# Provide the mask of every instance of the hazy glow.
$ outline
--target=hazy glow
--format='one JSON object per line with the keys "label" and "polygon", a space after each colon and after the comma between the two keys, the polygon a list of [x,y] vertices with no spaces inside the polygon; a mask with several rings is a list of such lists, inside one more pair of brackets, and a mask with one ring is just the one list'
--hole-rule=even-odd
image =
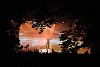
{"label": "hazy glow", "polygon": [[[68,24],[66,23],[62,24],[64,23],[60,24],[62,23],[54,24],[53,25],[52,23],[51,28],[46,27],[46,29],[44,29],[44,32],[40,34],[39,33],[40,30],[38,30],[40,29],[36,30],[33,28],[32,27],[32,22],[28,21],[30,22],[27,21],[27,23],[21,25],[20,28],[19,36],[20,42],[21,45],[26,46],[28,43],[30,46],[30,48],[38,46],[38,48],[42,47],[43,48],[45,48],[46,42],[47,42],[46,39],[48,37],[52,38],[50,41],[50,48],[59,49],[60,48],[59,44],[62,44],[62,41],[59,40],[60,32],[63,30],[61,29],[65,30],[68,29]],[[41,46],[45,46],[43,47]]]}
{"label": "hazy glow", "polygon": [[[59,36],[62,34],[60,32],[63,30],[68,30],[69,29],[68,25],[69,27],[69,23],[64,23],[66,22],[62,23],[59,23],[51,25],[52,28],[45,27],[47,28],[45,29],[44,30],[41,34],[39,34],[40,30],[39,29],[37,30],[33,28],[32,27],[32,22],[28,22],[27,20],[27,23],[23,24],[21,24],[19,34],[20,43],[21,45],[26,46],[28,43],[29,45],[29,47],[27,47],[31,50],[34,50],[34,48],[39,49],[44,49],[41,51],[45,52],[46,44],[47,40],[45,39],[48,37],[52,38],[50,41],[50,48],[54,49],[56,52],[60,52],[61,50],[60,46],[58,45],[63,43],[62,42],[62,41],[59,40]],[[88,49],[83,50],[85,49],[83,49],[78,52],[81,53],[85,51],[86,50]]]}

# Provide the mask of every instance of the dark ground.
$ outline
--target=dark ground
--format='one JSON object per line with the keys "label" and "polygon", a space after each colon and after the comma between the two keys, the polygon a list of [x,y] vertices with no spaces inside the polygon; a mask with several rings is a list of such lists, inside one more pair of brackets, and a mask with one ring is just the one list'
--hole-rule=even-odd
{"label": "dark ground", "polygon": [[14,56],[9,56],[11,57],[7,56],[4,56],[6,57],[1,59],[3,60],[0,60],[2,65],[5,66],[5,65],[10,66],[14,66],[18,67],[22,66],[26,67],[31,66],[47,66],[45,65],[49,66],[53,66],[56,65],[57,66],[61,65],[66,66],[64,65],[69,66],[70,65],[71,66],[75,65],[76,66],[88,66],[93,65],[97,66],[99,64],[98,59],[99,61],[99,58],[93,55],[85,54],[84,55],[78,54],[80,55],[72,54],[55,54],[57,53],[51,54],[45,54],[31,53],[27,53],[23,54],[17,54]]}

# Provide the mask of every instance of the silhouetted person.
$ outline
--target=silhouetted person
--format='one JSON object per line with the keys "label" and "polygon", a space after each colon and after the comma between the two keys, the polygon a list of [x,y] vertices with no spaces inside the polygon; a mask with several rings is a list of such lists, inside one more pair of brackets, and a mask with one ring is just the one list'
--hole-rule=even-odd
{"label": "silhouetted person", "polygon": [[50,40],[53,38],[46,38],[47,42],[46,44],[46,48],[49,49]]}

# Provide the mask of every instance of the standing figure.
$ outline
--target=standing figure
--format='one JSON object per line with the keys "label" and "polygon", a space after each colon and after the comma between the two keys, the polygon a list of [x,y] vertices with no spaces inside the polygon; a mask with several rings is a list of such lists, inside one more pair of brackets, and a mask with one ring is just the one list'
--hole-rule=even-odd
{"label": "standing figure", "polygon": [[47,42],[46,45],[46,49],[49,49],[50,40],[53,39],[48,37],[46,38]]}

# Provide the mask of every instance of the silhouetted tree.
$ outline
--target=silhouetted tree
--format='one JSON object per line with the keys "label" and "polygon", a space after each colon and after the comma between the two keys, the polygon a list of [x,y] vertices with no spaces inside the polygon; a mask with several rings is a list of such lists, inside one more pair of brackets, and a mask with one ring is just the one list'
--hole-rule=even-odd
{"label": "silhouetted tree", "polygon": [[[61,45],[60,43],[61,49],[62,47],[62,52],[68,51],[66,52],[70,53],[76,53],[79,48],[84,47],[89,47],[87,46],[92,45],[92,43],[90,39],[89,40],[90,34],[89,36],[90,30],[91,28],[89,23],[91,23],[86,21],[90,19],[86,19],[86,17],[84,18],[85,17],[81,17],[77,19],[79,20],[77,21],[76,19],[75,23],[74,28],[72,28],[68,30],[63,31],[60,33],[62,33],[60,37],[59,37],[61,42],[62,41],[63,41]],[[81,44],[79,47],[78,44],[79,44],[82,43]],[[80,42],[82,41],[83,43]],[[85,23],[86,22],[88,23]]]}

